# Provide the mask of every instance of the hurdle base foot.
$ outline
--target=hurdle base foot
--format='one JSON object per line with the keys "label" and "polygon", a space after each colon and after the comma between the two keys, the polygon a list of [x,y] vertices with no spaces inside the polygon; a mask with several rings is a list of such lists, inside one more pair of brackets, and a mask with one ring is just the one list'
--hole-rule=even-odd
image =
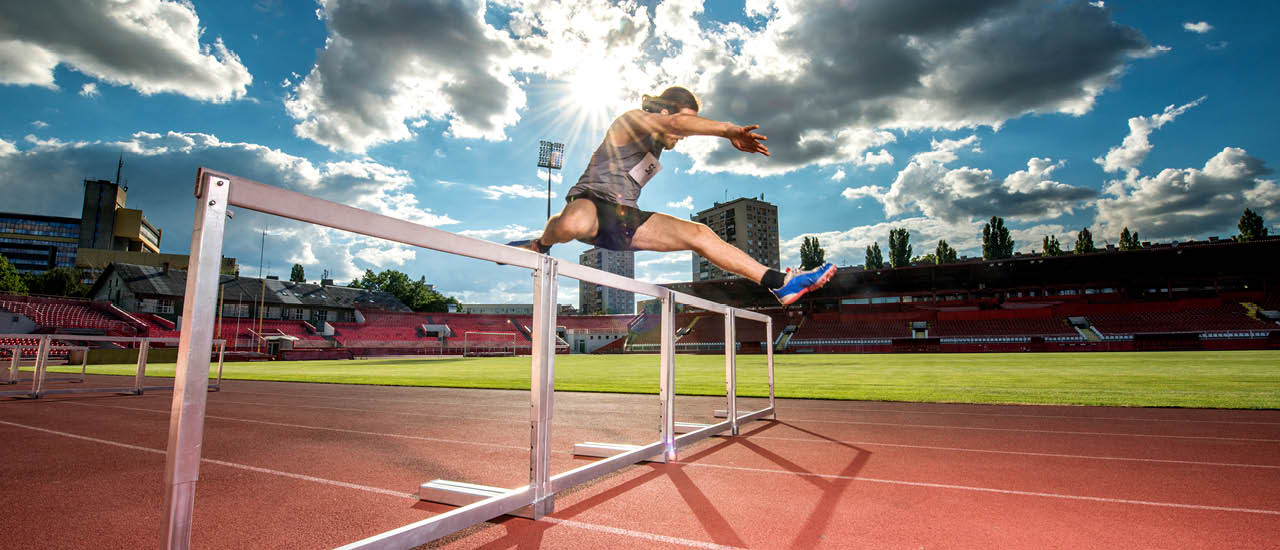
{"label": "hurdle base foot", "polygon": [[[573,452],[574,456],[581,456],[601,458],[606,458],[610,457],[640,448],[640,446],[636,445],[590,442],[575,444]],[[651,457],[641,460],[641,462],[651,462],[666,463],[667,460],[664,454],[660,453]]]}
{"label": "hurdle base foot", "polygon": [[[437,479],[420,485],[419,500],[461,507],[510,492],[509,489],[445,480]],[[534,519],[534,508],[532,504],[515,510],[508,515],[529,519]]]}
{"label": "hurdle base foot", "polygon": [[718,409],[713,412],[713,416],[717,418],[728,418],[728,414],[727,410]]}

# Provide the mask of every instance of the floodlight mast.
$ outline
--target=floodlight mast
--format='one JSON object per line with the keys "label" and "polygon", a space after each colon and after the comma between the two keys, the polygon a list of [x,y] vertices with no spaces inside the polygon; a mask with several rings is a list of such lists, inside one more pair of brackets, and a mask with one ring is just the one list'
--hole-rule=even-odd
{"label": "floodlight mast", "polygon": [[551,193],[552,175],[551,171],[554,169],[562,169],[564,150],[565,145],[562,143],[540,140],[538,167],[542,167],[547,168],[548,172],[547,197],[547,219],[549,219],[551,214]]}

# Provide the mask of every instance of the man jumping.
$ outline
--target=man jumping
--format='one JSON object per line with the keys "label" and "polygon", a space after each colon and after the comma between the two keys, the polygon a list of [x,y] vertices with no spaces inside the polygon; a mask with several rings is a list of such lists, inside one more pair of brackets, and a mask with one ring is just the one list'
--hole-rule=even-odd
{"label": "man jumping", "polygon": [[550,217],[540,238],[507,243],[546,254],[554,244],[576,240],[610,250],[638,250],[664,252],[692,250],[720,268],[754,281],[769,289],[782,304],[792,304],[807,292],[821,288],[834,274],[837,268],[830,262],[811,270],[800,272],[788,269],[786,273],[767,268],[738,248],[725,242],[706,225],[663,214],[639,210],[637,203],[641,190],[662,168],[658,160],[663,150],[671,150],[685,136],[713,136],[728,139],[740,152],[770,154],[763,142],[768,138],[754,132],[759,125],[741,126],[699,117],[700,102],[694,94],[682,87],[670,87],[659,96],[643,96],[642,109],[625,112],[610,125],[602,142],[592,155],[583,174],[566,195],[568,203],[560,213]]}

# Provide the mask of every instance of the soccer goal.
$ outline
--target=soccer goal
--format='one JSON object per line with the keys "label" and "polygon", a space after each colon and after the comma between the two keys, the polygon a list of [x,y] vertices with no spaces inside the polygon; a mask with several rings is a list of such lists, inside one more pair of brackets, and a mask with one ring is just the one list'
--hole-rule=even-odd
{"label": "soccer goal", "polygon": [[514,356],[516,352],[516,344],[517,334],[513,332],[499,332],[465,331],[464,336],[464,356],[474,357],[489,356]]}

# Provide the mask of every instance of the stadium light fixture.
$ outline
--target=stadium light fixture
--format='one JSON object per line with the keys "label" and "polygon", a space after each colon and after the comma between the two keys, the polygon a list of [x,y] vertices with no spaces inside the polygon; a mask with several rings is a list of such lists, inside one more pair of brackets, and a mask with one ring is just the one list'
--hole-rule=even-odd
{"label": "stadium light fixture", "polygon": [[551,189],[552,169],[562,169],[565,144],[542,140],[540,140],[538,162],[537,166],[547,168],[548,172],[547,201],[547,218],[549,219],[551,212]]}

